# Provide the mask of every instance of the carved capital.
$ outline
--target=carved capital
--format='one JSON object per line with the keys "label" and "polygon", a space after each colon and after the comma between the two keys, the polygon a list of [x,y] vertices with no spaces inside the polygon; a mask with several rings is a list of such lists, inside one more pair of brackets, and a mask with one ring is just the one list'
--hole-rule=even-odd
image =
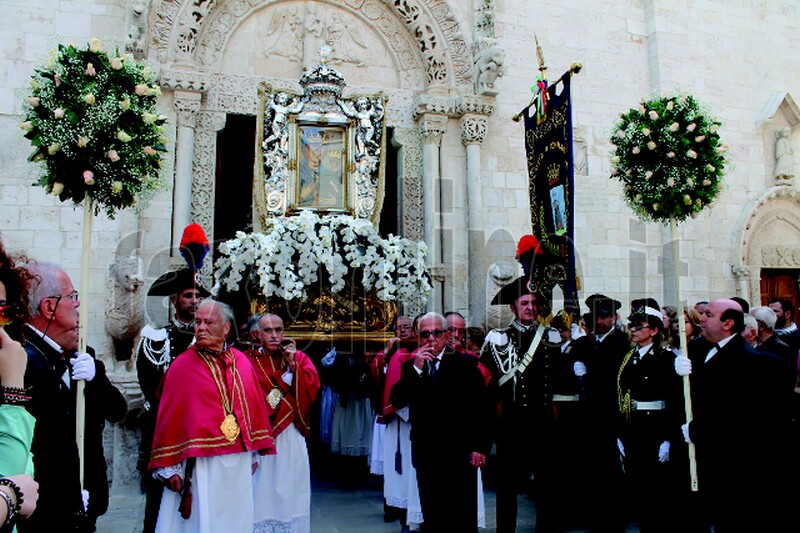
{"label": "carved capital", "polygon": [[197,92],[179,90],[175,92],[174,107],[177,113],[178,119],[178,125],[186,127],[195,128],[197,115],[201,106],[202,95]]}
{"label": "carved capital", "polygon": [[436,95],[423,94],[418,97],[414,107],[414,117],[420,117],[429,114],[439,114],[449,116],[455,116],[455,103],[452,97]]}
{"label": "carved capital", "polygon": [[432,281],[441,282],[445,281],[446,277],[446,268],[440,264],[435,265],[431,265],[428,267],[428,271],[431,277]]}
{"label": "carved capital", "polygon": [[160,81],[161,87],[167,89],[175,91],[191,91],[201,93],[206,93],[209,83],[207,76],[194,71],[173,69],[167,70],[166,69],[161,72]]}
{"label": "carved capital", "polygon": [[424,144],[433,144],[440,145],[442,137],[446,131],[448,117],[444,115],[430,113],[422,116],[419,120],[420,129],[424,139]]}
{"label": "carved capital", "polygon": [[461,141],[463,145],[480,144],[484,141],[487,131],[487,118],[483,116],[471,115],[466,115],[460,120],[461,132]]}
{"label": "carved capital", "polygon": [[456,116],[461,116],[469,114],[489,116],[493,114],[495,110],[495,98],[481,95],[465,95],[458,99],[455,106],[455,112]]}

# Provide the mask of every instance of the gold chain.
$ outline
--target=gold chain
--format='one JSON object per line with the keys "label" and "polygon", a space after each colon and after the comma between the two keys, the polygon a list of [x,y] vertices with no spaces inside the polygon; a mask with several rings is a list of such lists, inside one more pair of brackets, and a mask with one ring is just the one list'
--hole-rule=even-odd
{"label": "gold chain", "polygon": [[227,385],[224,373],[224,361],[223,364],[223,371],[219,372],[211,358],[214,357],[210,351],[198,349],[198,353],[207,365],[211,373],[219,392],[221,400],[222,407],[226,415],[233,415],[234,411],[235,385],[236,376],[235,357],[228,349],[220,354],[221,357],[230,356],[231,365],[232,387],[231,386],[230,400],[228,400],[228,396],[225,392]]}

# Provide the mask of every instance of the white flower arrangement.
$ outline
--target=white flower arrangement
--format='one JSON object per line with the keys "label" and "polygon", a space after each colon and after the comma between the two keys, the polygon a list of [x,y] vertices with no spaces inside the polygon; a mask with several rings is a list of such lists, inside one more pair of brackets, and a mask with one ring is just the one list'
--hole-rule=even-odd
{"label": "white flower arrangement", "polygon": [[245,272],[250,269],[250,279],[266,298],[274,296],[287,300],[304,299],[313,285],[319,281],[319,274],[323,267],[333,293],[340,293],[345,287],[347,274],[360,273],[359,282],[366,291],[373,291],[380,300],[425,304],[431,288],[425,262],[427,247],[422,241],[418,243],[392,235],[384,240],[369,221],[344,215],[328,215],[321,217],[311,211],[301,211],[297,216],[272,218],[265,233],[251,233],[237,232],[236,237],[219,245],[221,256],[215,264],[215,284],[212,290],[217,295],[221,289],[231,292],[239,291]]}
{"label": "white flower arrangement", "polygon": [[613,178],[622,182],[627,203],[643,220],[667,221],[673,218],[678,221],[697,216],[707,206],[713,203],[723,186],[724,167],[727,161],[727,146],[722,143],[718,131],[721,123],[710,116],[692,95],[665,96],[643,101],[636,107],[622,114],[614,126],[610,141],[615,147],[611,160]]}
{"label": "white flower arrangement", "polygon": [[164,126],[167,117],[159,113],[157,103],[160,90],[153,68],[129,54],[122,54],[118,49],[104,50],[101,40],[93,38],[84,49],[73,45],[59,45],[44,65],[36,69],[30,82],[30,90],[23,106],[24,121],[19,125],[35,149],[28,159],[42,166],[42,172],[37,184],[63,201],[72,200],[77,206],[88,197],[94,201],[95,214],[102,210],[112,219],[117,210],[146,203],[147,199],[164,186],[159,176],[165,147]]}

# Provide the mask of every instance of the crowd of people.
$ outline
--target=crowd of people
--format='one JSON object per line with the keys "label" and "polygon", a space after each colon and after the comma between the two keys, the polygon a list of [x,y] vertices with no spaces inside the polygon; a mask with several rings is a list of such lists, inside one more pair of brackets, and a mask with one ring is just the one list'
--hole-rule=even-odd
{"label": "crowd of people", "polygon": [[[400,316],[392,324],[394,334],[377,354],[366,355],[374,420],[370,456],[371,471],[383,477],[384,522],[399,521],[401,531],[470,532],[486,526],[483,481],[489,472],[496,491],[497,533],[515,532],[519,497],[529,495],[536,504],[536,533],[575,531],[622,533],[633,522],[642,533],[691,532],[792,531],[797,463],[792,453],[800,443],[800,396],[797,392],[800,337],[791,302],[782,298],[754,308],[741,298],[716,299],[684,309],[682,329],[675,308],[661,307],[654,298],[633,299],[626,322],[619,319],[622,302],[602,294],[588,296],[582,317],[563,310],[548,318],[539,313],[551,305],[525,275],[501,289],[490,303],[511,309],[512,323],[485,333],[456,312]],[[309,532],[311,525],[311,477],[308,445],[315,409],[320,409],[324,360],[304,352],[285,333],[284,318],[270,312],[249,317],[239,340],[232,307],[210,297],[191,266],[159,276],[147,294],[170,298],[170,323],[145,326],[136,353],[136,368],[144,398],[139,465],[146,502],[144,532],[278,531]],[[91,349],[78,350],[78,294],[65,271],[56,264],[14,260],[0,247],[0,525],[23,532],[91,531],[108,506],[108,482],[102,443],[103,424],[123,420],[129,408]],[[81,458],[76,442],[75,394],[79,380],[86,384],[86,445]],[[687,418],[687,389],[690,393],[691,418]]]}

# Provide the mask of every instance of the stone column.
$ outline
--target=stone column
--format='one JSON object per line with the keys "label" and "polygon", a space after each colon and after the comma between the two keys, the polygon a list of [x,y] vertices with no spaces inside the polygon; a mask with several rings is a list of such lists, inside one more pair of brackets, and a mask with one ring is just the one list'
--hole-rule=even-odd
{"label": "stone column", "polygon": [[427,307],[431,311],[443,312],[443,291],[444,273],[442,268],[441,239],[440,169],[440,151],[442,135],[446,132],[447,116],[434,113],[426,113],[419,120],[423,138],[423,202],[424,224],[424,240],[429,248],[428,257],[428,264],[432,279],[432,288]]}
{"label": "stone column", "polygon": [[466,222],[462,227],[466,227],[467,255],[468,259],[465,274],[468,281],[468,304],[471,312],[467,318],[469,325],[476,326],[482,325],[486,304],[485,300],[484,281],[486,276],[483,259],[484,253],[484,230],[482,196],[481,163],[481,147],[487,131],[487,117],[468,113],[461,118],[461,142],[466,146]]}
{"label": "stone column", "polygon": [[[173,237],[175,241],[179,240],[184,228],[192,222],[192,189],[193,167],[195,148],[195,134],[197,113],[200,109],[202,94],[194,91],[174,90],[174,106],[177,113],[176,163],[173,196]],[[173,242],[173,247],[177,246],[177,242]]]}

